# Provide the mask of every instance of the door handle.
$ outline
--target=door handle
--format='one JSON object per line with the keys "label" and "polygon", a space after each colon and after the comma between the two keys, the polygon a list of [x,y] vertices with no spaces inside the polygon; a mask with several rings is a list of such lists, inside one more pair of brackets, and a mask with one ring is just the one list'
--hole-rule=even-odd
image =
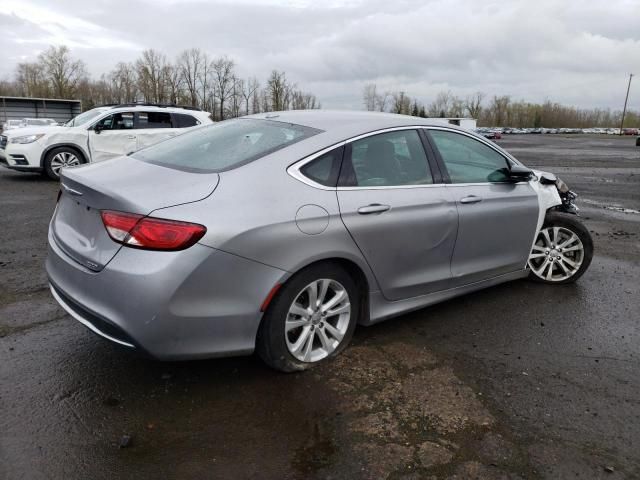
{"label": "door handle", "polygon": [[465,204],[471,204],[478,203],[482,201],[482,197],[477,196],[473,195],[469,195],[471,196],[463,197],[460,201],[460,203]]}
{"label": "door handle", "polygon": [[125,138],[130,139],[136,139],[136,136],[134,135],[127,135],[127,137]]}
{"label": "door handle", "polygon": [[375,204],[369,204],[371,205],[361,207],[357,210],[359,214],[365,215],[368,214],[381,213],[387,211],[391,208],[389,205]]}

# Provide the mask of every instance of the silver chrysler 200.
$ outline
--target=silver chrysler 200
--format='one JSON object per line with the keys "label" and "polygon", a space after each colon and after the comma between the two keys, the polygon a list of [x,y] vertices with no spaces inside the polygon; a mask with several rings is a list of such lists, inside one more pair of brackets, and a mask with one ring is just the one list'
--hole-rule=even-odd
{"label": "silver chrysler 200", "polygon": [[257,353],[271,366],[284,371],[302,370],[334,356],[346,347],[357,324],[368,325],[482,288],[525,277],[552,284],[572,283],[586,271],[594,255],[589,231],[577,220],[573,192],[552,174],[530,170],[489,140],[446,123],[406,116],[363,112],[295,111],[255,115],[206,126],[126,156],[100,163],[63,170],[60,196],[49,228],[47,270],[53,296],[70,315],[104,338],[165,360]]}

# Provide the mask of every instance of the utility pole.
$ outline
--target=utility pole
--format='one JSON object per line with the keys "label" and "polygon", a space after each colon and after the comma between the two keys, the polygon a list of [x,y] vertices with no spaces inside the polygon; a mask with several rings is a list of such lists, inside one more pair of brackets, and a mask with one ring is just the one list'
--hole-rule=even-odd
{"label": "utility pole", "polygon": [[628,86],[625,99],[620,128],[619,135],[622,135],[624,120],[626,113],[628,99],[630,88],[632,77],[635,76],[631,73],[629,76],[629,79]]}

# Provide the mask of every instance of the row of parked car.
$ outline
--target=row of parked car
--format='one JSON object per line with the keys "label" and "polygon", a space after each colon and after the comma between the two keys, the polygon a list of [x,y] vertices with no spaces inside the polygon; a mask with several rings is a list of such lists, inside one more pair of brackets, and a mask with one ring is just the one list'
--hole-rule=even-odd
{"label": "row of parked car", "polygon": [[45,127],[50,126],[57,126],[60,124],[54,120],[50,118],[24,118],[20,120],[8,120],[1,125],[1,131],[5,131],[28,127],[37,126],[41,126]]}
{"label": "row of parked car", "polygon": [[[496,139],[500,139],[502,134],[597,134],[620,135],[620,128],[529,128],[495,127],[481,127],[474,130],[487,138]],[[636,128],[624,128],[622,131],[623,135],[640,135],[640,129]]]}

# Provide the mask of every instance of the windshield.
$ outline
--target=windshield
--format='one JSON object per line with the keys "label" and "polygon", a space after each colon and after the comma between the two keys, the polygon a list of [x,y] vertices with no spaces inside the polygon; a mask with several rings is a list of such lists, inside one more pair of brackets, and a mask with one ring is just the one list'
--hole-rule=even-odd
{"label": "windshield", "polygon": [[157,144],[132,154],[134,158],[151,163],[187,171],[200,172],[220,172],[245,164],[321,132],[321,130],[294,124],[268,120],[246,119],[236,119],[201,128],[172,139]]}
{"label": "windshield", "polygon": [[89,122],[94,119],[102,113],[108,109],[102,108],[97,108],[85,112],[77,116],[70,120],[63,125],[68,127],[79,126]]}

